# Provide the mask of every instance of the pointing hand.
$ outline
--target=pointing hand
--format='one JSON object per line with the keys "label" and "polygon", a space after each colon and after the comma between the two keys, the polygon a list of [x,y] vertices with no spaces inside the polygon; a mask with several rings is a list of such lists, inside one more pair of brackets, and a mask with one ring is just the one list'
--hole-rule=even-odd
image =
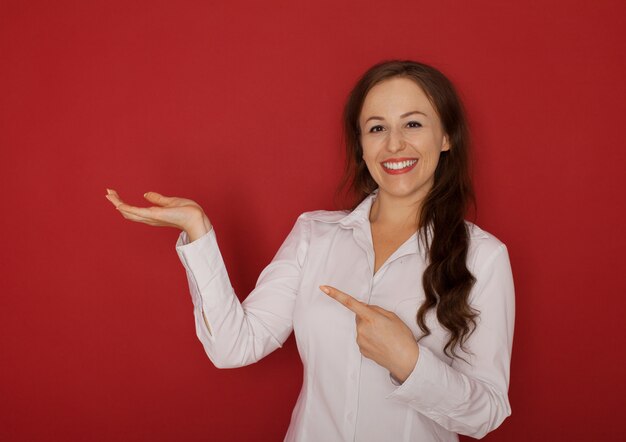
{"label": "pointing hand", "polygon": [[357,343],[362,354],[387,369],[397,380],[404,382],[413,370],[419,356],[419,347],[409,327],[394,313],[377,306],[366,304],[331,286],[319,286],[323,292],[356,314]]}

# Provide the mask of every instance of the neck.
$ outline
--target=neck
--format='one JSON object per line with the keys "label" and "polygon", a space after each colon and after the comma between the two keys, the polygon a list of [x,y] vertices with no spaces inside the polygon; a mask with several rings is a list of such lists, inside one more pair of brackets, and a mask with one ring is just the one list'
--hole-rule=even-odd
{"label": "neck", "polygon": [[417,230],[419,226],[419,215],[422,203],[422,198],[417,199],[399,198],[379,191],[370,211],[369,219],[371,224],[390,226],[397,228],[408,228]]}

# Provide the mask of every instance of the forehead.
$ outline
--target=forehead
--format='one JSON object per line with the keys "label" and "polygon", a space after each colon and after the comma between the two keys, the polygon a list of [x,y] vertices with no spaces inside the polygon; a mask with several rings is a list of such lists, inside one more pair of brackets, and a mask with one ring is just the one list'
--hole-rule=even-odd
{"label": "forehead", "polygon": [[361,111],[361,118],[367,118],[374,115],[384,117],[392,117],[403,114],[410,111],[420,111],[429,116],[436,116],[436,113],[427,95],[417,83],[409,78],[399,77],[395,77],[383,81],[373,86],[366,96]]}

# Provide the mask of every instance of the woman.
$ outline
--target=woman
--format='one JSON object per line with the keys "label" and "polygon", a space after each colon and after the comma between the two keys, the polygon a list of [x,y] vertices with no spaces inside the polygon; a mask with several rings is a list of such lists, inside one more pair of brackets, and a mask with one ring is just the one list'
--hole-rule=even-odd
{"label": "woman", "polygon": [[491,235],[463,219],[473,195],[467,165],[468,137],[461,104],[452,84],[436,69],[416,62],[394,61],[375,65],[359,80],[349,97],[344,114],[347,151],[347,176],[360,201],[352,212],[313,212],[302,214],[270,265],[263,271],[253,292],[240,304],[232,290],[209,219],[194,201],[151,193],[144,195],[156,207],[138,208],[125,205],[113,190],[107,197],[128,220],[182,228],[176,249],[187,273],[194,304],[197,334],[210,358],[217,367],[234,367],[252,364],[280,346],[293,330],[304,366],[303,386],[285,440],[312,441],[456,441],[458,433],[480,438],[498,426],[511,413],[507,396],[514,315],[513,283],[506,247]]}

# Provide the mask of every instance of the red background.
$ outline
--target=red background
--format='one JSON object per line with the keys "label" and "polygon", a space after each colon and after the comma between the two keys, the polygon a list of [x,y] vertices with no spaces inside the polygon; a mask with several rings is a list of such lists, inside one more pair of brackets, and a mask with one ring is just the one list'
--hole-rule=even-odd
{"label": "red background", "polygon": [[340,111],[348,90],[365,69],[384,58],[412,58],[438,66],[456,83],[467,105],[473,132],[479,209],[477,223],[509,245],[516,285],[517,315],[510,394],[513,413],[486,441],[618,440],[625,406],[623,313],[626,305],[623,232],[626,92],[624,3],[619,1],[325,2],[5,1],[0,2],[0,184],[2,188],[0,310],[0,439],[15,441],[52,440],[225,440],[282,440],[300,387],[301,367],[293,341],[256,365],[236,370],[215,370],[196,339],[185,274],[173,248],[178,232],[125,222],[104,197],[106,187],[116,188],[130,203],[142,204],[141,194],[149,190],[196,199],[214,222],[234,286],[243,299],[302,211],[332,208],[342,166]]}

